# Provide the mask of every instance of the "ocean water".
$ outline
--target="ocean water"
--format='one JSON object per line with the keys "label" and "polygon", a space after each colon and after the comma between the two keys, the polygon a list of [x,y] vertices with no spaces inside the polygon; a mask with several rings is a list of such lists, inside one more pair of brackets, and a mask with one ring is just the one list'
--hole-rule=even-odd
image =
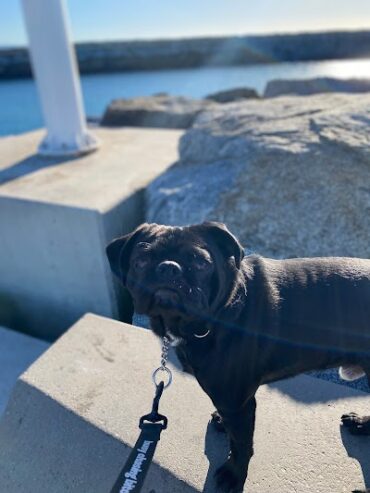
{"label": "ocean water", "polygon": [[[209,67],[188,69],[117,73],[111,74],[83,75],[81,78],[86,114],[92,117],[99,117],[112,99],[121,98],[129,98],[149,95],[160,92],[166,92],[171,94],[199,98],[216,91],[237,87],[252,87],[262,94],[266,84],[270,80],[278,78],[306,78],[326,76],[342,78],[370,78],[370,59],[364,60],[350,60],[267,64],[251,66],[221,67]],[[43,120],[35,84],[32,79],[0,81],[0,136],[22,133],[43,126]]]}

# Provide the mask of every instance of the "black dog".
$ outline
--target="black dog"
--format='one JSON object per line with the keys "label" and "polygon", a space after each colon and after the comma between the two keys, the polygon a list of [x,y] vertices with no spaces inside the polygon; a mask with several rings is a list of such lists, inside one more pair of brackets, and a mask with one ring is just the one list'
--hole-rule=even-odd
{"label": "black dog", "polygon": [[[260,385],[311,370],[341,366],[341,373],[344,378],[354,379],[366,373],[370,384],[370,260],[350,258],[313,258],[274,260],[253,255],[245,257],[242,246],[222,223],[206,223],[183,228],[144,224],[132,233],[115,240],[106,249],[112,269],[132,295],[136,311],[150,316],[152,330],[160,337],[168,336],[174,345],[185,370],[192,373],[212,400],[230,438],[230,457],[216,473],[218,483],[226,492],[242,492],[253,450],[253,437],[256,407],[255,392]],[[362,418],[353,413],[342,417],[343,424],[354,434],[370,434],[370,416]]]}

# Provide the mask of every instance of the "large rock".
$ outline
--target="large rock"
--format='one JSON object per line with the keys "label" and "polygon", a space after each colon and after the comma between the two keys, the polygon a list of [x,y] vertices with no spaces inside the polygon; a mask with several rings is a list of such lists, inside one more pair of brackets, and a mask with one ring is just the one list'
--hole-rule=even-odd
{"label": "large rock", "polygon": [[370,257],[370,149],[369,145],[370,95],[341,95],[337,94],[305,97],[285,97],[262,101],[250,101],[221,105],[202,114],[193,127],[180,140],[180,161],[153,182],[147,190],[147,220],[171,224],[185,224],[206,220],[222,220],[239,236],[246,247],[261,254],[276,257],[293,256],[340,255]]}
{"label": "large rock", "polygon": [[278,79],[269,81],[266,86],[264,93],[264,97],[274,97],[284,95],[311,95],[321,93],[359,93],[370,92],[370,79],[341,79],[326,77],[319,77],[321,78],[303,79]]}
{"label": "large rock", "polygon": [[243,88],[236,88],[209,94],[205,99],[213,101],[220,103],[227,103],[241,100],[245,99],[256,98],[260,98],[256,90],[250,88],[246,88],[242,87]]}
{"label": "large rock", "polygon": [[212,102],[203,100],[196,100],[178,96],[172,96],[165,94],[159,94],[148,97],[144,97],[133,99],[121,99],[112,101],[106,110],[101,123],[102,125],[111,126],[123,126],[146,127],[164,128],[185,129],[190,127],[199,113],[213,104]]}

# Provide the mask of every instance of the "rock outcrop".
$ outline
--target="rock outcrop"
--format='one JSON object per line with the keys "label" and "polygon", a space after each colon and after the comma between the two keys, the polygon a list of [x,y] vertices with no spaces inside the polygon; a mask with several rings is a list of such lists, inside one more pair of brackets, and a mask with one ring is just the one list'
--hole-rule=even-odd
{"label": "rock outcrop", "polygon": [[369,135],[370,113],[370,95],[350,95],[334,94],[302,97],[285,97],[259,101],[253,100],[216,106],[200,115],[193,126],[183,137],[180,144],[180,161],[153,182],[147,189],[147,221],[182,225],[206,220],[218,220],[226,223],[248,249],[271,257],[334,255],[370,257],[370,139]]}
{"label": "rock outcrop", "polygon": [[177,96],[170,96],[166,94],[159,94],[154,96],[131,99],[121,99],[112,101],[106,110],[101,122],[102,126],[124,126],[145,127],[186,129],[190,127],[199,113],[207,108],[213,107],[216,103],[204,100],[198,100]]}
{"label": "rock outcrop", "polygon": [[214,101],[220,103],[228,103],[245,99],[253,99],[260,98],[256,90],[250,88],[246,88],[242,87],[243,88],[235,88],[223,91],[220,91],[209,95],[204,99]]}
{"label": "rock outcrop", "polygon": [[264,93],[264,97],[274,97],[284,95],[311,95],[321,93],[359,93],[370,92],[370,79],[342,79],[326,77],[320,77],[322,78],[302,79],[278,79],[269,81],[266,86]]}

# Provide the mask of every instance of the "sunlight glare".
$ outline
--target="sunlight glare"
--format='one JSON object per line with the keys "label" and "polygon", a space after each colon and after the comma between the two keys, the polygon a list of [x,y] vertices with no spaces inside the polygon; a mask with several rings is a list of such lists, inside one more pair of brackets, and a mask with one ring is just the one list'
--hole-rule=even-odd
{"label": "sunlight glare", "polygon": [[329,77],[333,77],[347,79],[353,78],[360,79],[370,79],[370,59],[361,59],[355,60],[343,60],[323,62],[320,65],[320,72],[325,72],[325,76]]}

